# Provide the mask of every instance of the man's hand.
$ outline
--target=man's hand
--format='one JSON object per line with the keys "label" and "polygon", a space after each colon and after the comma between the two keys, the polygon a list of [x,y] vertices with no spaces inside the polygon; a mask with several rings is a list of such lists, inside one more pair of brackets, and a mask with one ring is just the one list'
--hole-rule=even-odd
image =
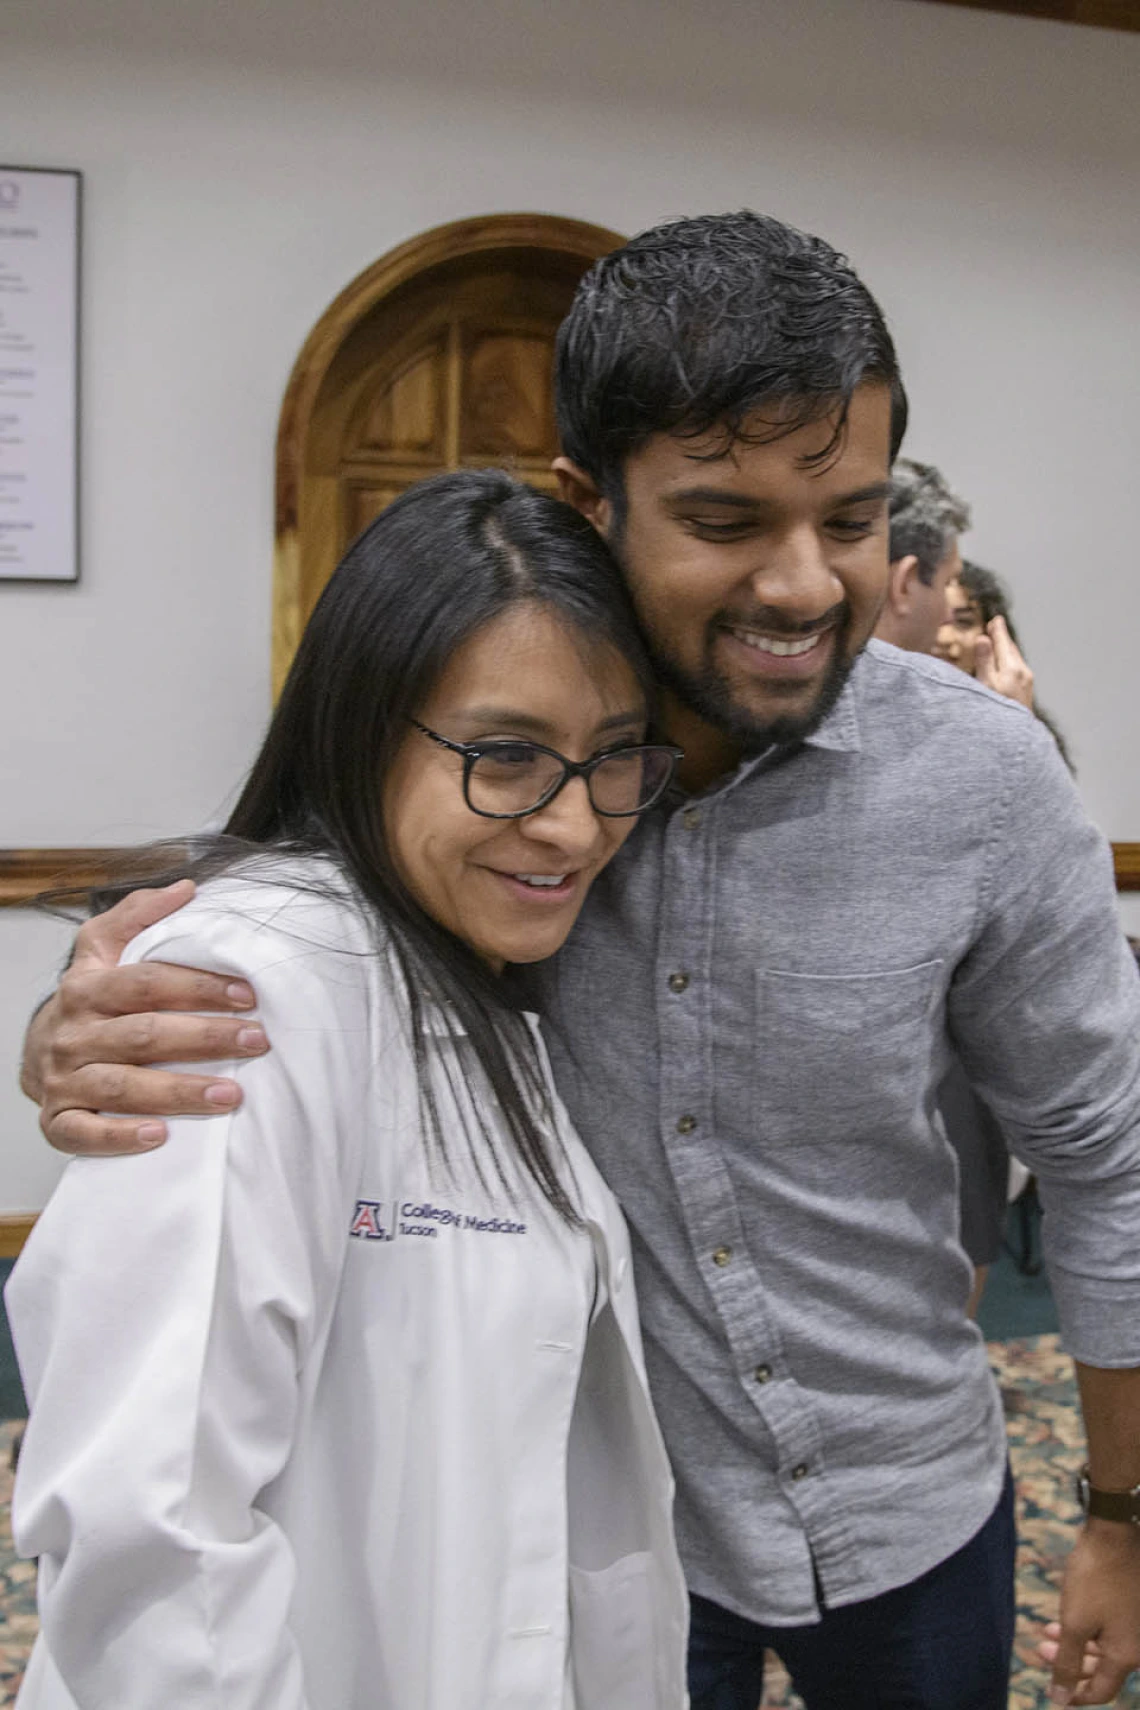
{"label": "man's hand", "polygon": [[987,625],[985,634],[978,638],[975,645],[974,662],[976,679],[999,694],[1019,702],[1032,711],[1034,706],[1034,675],[1009,633],[1005,619],[998,615]]}
{"label": "man's hand", "polygon": [[[48,1141],[60,1151],[95,1156],[139,1152],[161,1144],[167,1135],[164,1122],[146,1119],[175,1114],[215,1114],[240,1103],[241,1091],[233,1080],[172,1073],[140,1065],[259,1056],[269,1047],[260,1024],[224,1013],[251,1009],[257,999],[246,982],[157,962],[118,967],[119,954],[138,932],[174,912],[195,894],[192,882],[181,881],[162,890],[138,890],[79,929],[71,965],[53,998],[38,1012],[28,1031],[21,1077],[22,1090],[41,1106],[41,1126]],[[217,1011],[213,1016],[186,1012]]]}
{"label": "man's hand", "polygon": [[1052,1668],[1051,1702],[1079,1706],[1112,1703],[1130,1671],[1140,1666],[1140,1527],[1091,1518],[1085,1525],[1067,1563],[1062,1588],[1060,1622],[1048,1624],[1038,1652]]}

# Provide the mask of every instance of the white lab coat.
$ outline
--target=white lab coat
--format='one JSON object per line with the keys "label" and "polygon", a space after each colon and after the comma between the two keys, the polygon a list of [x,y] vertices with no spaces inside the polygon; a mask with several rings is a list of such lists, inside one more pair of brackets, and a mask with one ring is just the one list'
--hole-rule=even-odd
{"label": "white lab coat", "polygon": [[32,1410],[12,1509],[19,1550],[40,1557],[41,1636],[19,1702],[21,1710],[552,1710],[680,1710],[684,1692],[685,1590],[671,1535],[671,1477],[646,1391],[625,1228],[616,1203],[560,1111],[561,1138],[585,1227],[561,1222],[516,1166],[507,1190],[469,1164],[454,1097],[465,1098],[463,1051],[429,1015],[427,1046],[448,1136],[449,1166],[430,1157],[421,1133],[407,1011],[396,972],[350,904],[233,877],[212,882],[186,910],[136,939],[127,959],[173,960],[250,979],[273,1047],[263,1060],[227,1065],[246,1090],[237,1114],[174,1121],[168,1145],[145,1157],[71,1161],[10,1282],[7,1301]]}

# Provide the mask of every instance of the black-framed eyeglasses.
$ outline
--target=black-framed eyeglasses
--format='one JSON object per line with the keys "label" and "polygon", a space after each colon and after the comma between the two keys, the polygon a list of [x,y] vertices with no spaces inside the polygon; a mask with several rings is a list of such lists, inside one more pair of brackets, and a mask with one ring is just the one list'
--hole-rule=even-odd
{"label": "black-framed eyeglasses", "polygon": [[671,781],[684,751],[671,745],[645,744],[622,746],[601,753],[584,762],[576,762],[543,745],[525,740],[497,739],[465,744],[446,738],[413,718],[410,722],[435,743],[463,757],[463,795],[470,810],[484,817],[502,819],[522,818],[548,805],[572,777],[583,777],[594,812],[604,817],[627,817],[643,813],[661,798]]}

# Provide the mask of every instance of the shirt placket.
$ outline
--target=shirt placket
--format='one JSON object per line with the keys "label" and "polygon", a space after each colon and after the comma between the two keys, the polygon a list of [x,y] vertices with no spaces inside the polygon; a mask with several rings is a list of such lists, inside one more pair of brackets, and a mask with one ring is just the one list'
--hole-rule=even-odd
{"label": "shirt placket", "polygon": [[826,1592],[829,1581],[845,1584],[855,1565],[855,1546],[828,1487],[822,1435],[815,1413],[789,1369],[758,1267],[747,1247],[740,1210],[715,1126],[716,1045],[712,1000],[716,938],[718,816],[731,810],[731,795],[726,793],[684,806],[672,816],[665,839],[655,986],[660,1062],[659,1127],[691,1247],[724,1329],[737,1379],[771,1441],[768,1468],[797,1515],[805,1536],[805,1600],[814,1603],[813,1565]]}

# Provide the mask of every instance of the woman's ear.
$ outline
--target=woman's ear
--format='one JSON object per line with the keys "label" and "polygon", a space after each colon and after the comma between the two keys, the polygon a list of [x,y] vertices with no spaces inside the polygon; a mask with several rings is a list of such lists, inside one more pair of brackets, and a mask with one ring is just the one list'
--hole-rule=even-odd
{"label": "woman's ear", "polygon": [[608,538],[613,519],[613,505],[599,491],[592,477],[571,459],[561,455],[552,462],[552,469],[558,481],[560,498],[577,510],[589,521],[604,539]]}

